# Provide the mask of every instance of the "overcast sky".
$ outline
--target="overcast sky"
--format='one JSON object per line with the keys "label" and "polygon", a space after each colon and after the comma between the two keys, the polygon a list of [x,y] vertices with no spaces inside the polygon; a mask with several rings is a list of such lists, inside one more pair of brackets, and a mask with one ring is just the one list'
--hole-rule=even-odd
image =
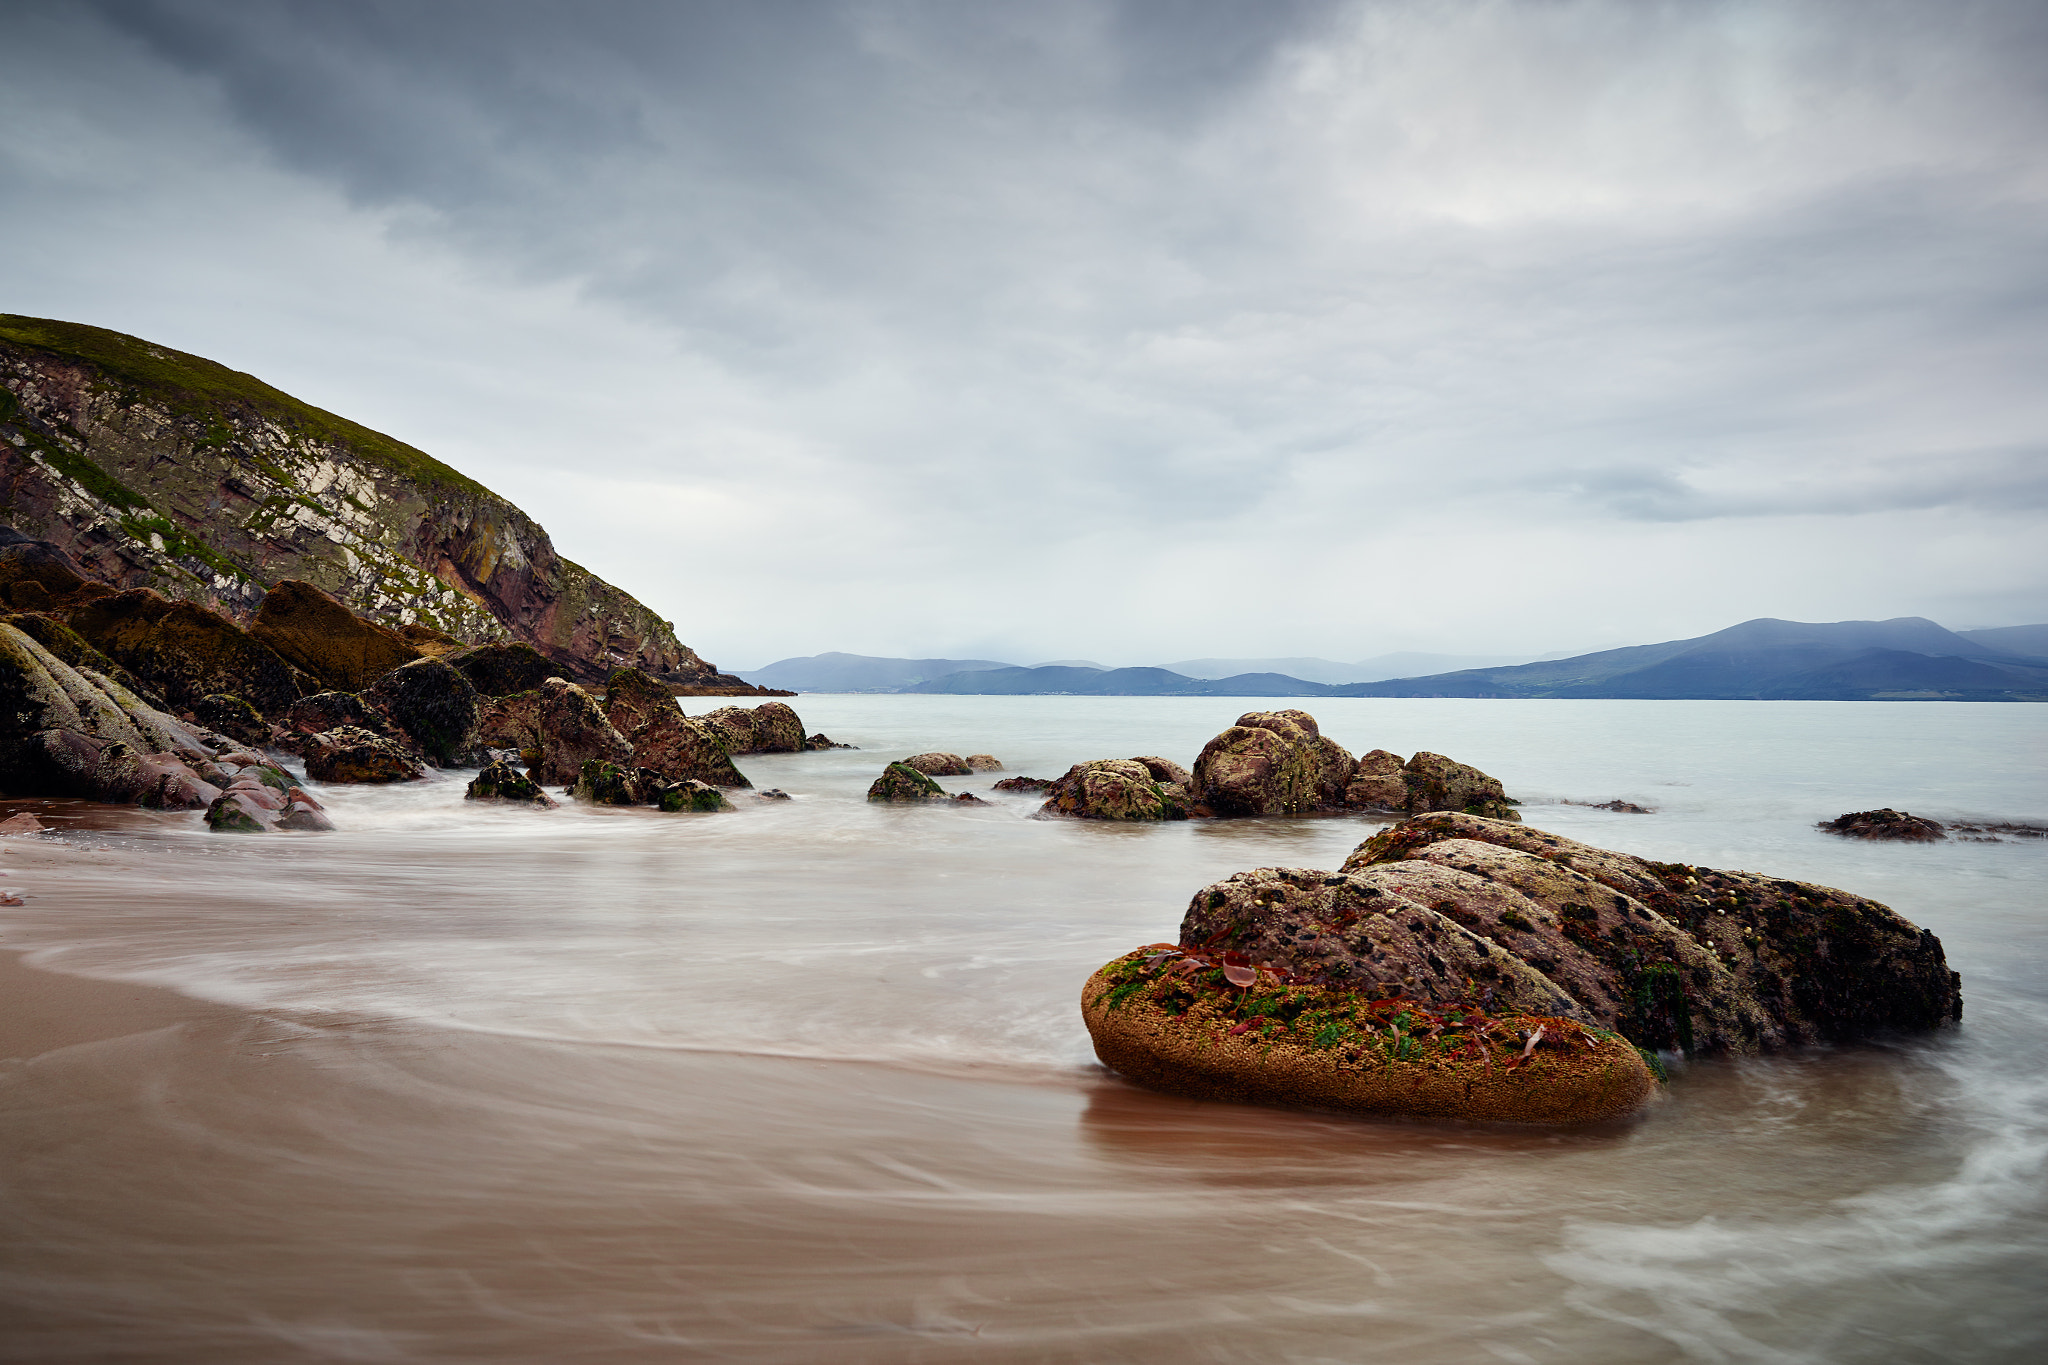
{"label": "overcast sky", "polygon": [[548,527],[558,547],[675,620],[680,637],[727,668],[820,651],[1150,663],[1196,655],[1554,652],[1688,636],[1761,615],[1813,620],[1925,615],[1959,629],[2048,619],[2048,4],[1939,2],[1323,3],[1234,0],[622,3],[0,0],[0,310],[96,323],[209,356],[422,447],[507,495]]}

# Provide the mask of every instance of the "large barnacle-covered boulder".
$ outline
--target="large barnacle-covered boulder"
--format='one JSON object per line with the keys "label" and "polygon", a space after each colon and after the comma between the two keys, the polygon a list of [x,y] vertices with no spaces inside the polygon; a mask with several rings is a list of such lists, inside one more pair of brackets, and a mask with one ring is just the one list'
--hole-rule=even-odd
{"label": "large barnacle-covered boulder", "polygon": [[1040,815],[1121,821],[1183,820],[1187,818],[1186,771],[1162,759],[1135,758],[1118,760],[1097,760],[1076,765],[1049,787]]}
{"label": "large barnacle-covered boulder", "polygon": [[[1933,1029],[1961,1018],[1961,989],[1936,937],[1877,903],[1841,890],[1766,876],[1655,861],[1597,848],[1512,822],[1448,811],[1414,818],[1366,840],[1338,870],[1267,868],[1236,874],[1195,894],[1170,953],[1249,981],[1260,972],[1323,1009],[1378,1009],[1395,1000],[1435,1020],[1433,1039],[1465,1038],[1485,1020],[1530,1019],[1551,1039],[1613,1037],[1650,1051],[1737,1055],[1804,1044],[1847,1042],[1885,1031]],[[1170,1000],[1159,960],[1141,970],[1112,964],[1115,981],[1088,997],[1090,1026],[1105,1063],[1144,1082],[1190,1094],[1219,1094],[1218,1059],[1227,1056],[1243,1097],[1282,1097],[1242,1049],[1207,1052],[1187,1030],[1212,1028],[1230,1003],[1234,1028],[1247,1017],[1244,1002]],[[1163,1009],[1139,1031],[1105,1013],[1116,989]],[[1298,1102],[1335,1103],[1333,1090],[1295,1087]],[[1315,1070],[1313,1048],[1287,1064]],[[1356,1107],[1386,1108],[1384,1089]],[[1211,968],[1175,968],[1190,982]],[[1457,1053],[1468,1061],[1494,1055],[1483,1049]],[[1342,1050],[1322,1058],[1338,1067]],[[1210,1058],[1193,1071],[1187,1058]]]}
{"label": "large barnacle-covered boulder", "polygon": [[1298,814],[1340,808],[1356,762],[1342,747],[1322,736],[1315,718],[1299,710],[1247,713],[1207,743],[1193,766],[1190,790],[1193,800],[1219,816],[1247,816]]}

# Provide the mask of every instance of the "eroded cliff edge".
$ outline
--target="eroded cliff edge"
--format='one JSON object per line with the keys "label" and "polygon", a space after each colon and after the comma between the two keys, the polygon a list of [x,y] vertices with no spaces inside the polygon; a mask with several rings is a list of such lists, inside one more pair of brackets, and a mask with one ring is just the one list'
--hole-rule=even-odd
{"label": "eroded cliff edge", "polygon": [[722,673],[676,639],[673,627],[636,599],[558,554],[544,530],[509,501],[413,447],[317,408],[218,363],[119,333],[75,323],[0,314],[0,520],[66,550],[95,578],[116,588],[144,587],[211,607],[247,625],[270,585],[285,577],[312,582],[364,616],[398,627],[417,624],[470,643],[512,638],[529,642],[578,681],[600,681],[617,667],[635,667],[676,688],[754,689]]}

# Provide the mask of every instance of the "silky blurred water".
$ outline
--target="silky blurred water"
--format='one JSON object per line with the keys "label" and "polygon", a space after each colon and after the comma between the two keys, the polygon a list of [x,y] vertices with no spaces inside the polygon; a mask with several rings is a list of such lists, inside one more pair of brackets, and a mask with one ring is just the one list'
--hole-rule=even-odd
{"label": "silky blurred water", "polygon": [[[109,854],[30,887],[0,941],[59,971],[162,984],[257,1012],[244,1021],[70,1049],[0,1076],[1,1348],[33,1360],[1169,1360],[1848,1361],[2033,1359],[2047,1347],[2048,1227],[2041,1180],[2048,1151],[2048,840],[1872,846],[1818,833],[1815,820],[1882,804],[1944,819],[2048,820],[2048,709],[2019,706],[1354,699],[1308,707],[1349,750],[1442,751],[1500,776],[1534,825],[1629,852],[1841,885],[1884,901],[1941,936],[1965,983],[1965,1027],[1935,1037],[1685,1069],[1646,1117],[1607,1131],[1554,1134],[1345,1119],[1178,1102],[1131,1089],[1094,1066],[1077,1012],[1080,981],[1128,946],[1171,937],[1193,891],[1253,865],[1333,867],[1377,825],[1352,817],[1136,826],[1029,819],[1037,803],[988,792],[997,774],[943,780],[994,805],[894,808],[862,799],[884,761],[929,748],[998,754],[1010,771],[1052,777],[1081,759],[1156,753],[1185,763],[1249,702],[1210,699],[803,696],[804,722],[860,749],[743,758],[748,775],[793,797],[707,817],[573,807],[546,813],[465,804],[460,773],[402,788],[323,789],[339,832],[262,838],[207,835],[194,818],[37,803],[68,840]],[[1620,797],[1654,809],[1643,816],[1570,805]]]}

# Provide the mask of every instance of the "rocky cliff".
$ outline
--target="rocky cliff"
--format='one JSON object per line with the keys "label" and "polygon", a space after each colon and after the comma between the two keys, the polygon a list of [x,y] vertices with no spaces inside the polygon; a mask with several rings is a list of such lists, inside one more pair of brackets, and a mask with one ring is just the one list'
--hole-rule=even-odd
{"label": "rocky cliff", "polygon": [[503,497],[411,446],[296,400],[247,374],[123,334],[73,323],[0,314],[0,520],[68,552],[91,576],[117,589],[142,587],[209,606],[247,626],[271,583],[288,578],[314,583],[365,617],[397,627],[422,626],[465,642],[524,639],[577,680],[600,681],[619,667],[635,667],[677,688],[753,692],[676,640],[673,627],[634,598],[558,554],[543,529]]}

